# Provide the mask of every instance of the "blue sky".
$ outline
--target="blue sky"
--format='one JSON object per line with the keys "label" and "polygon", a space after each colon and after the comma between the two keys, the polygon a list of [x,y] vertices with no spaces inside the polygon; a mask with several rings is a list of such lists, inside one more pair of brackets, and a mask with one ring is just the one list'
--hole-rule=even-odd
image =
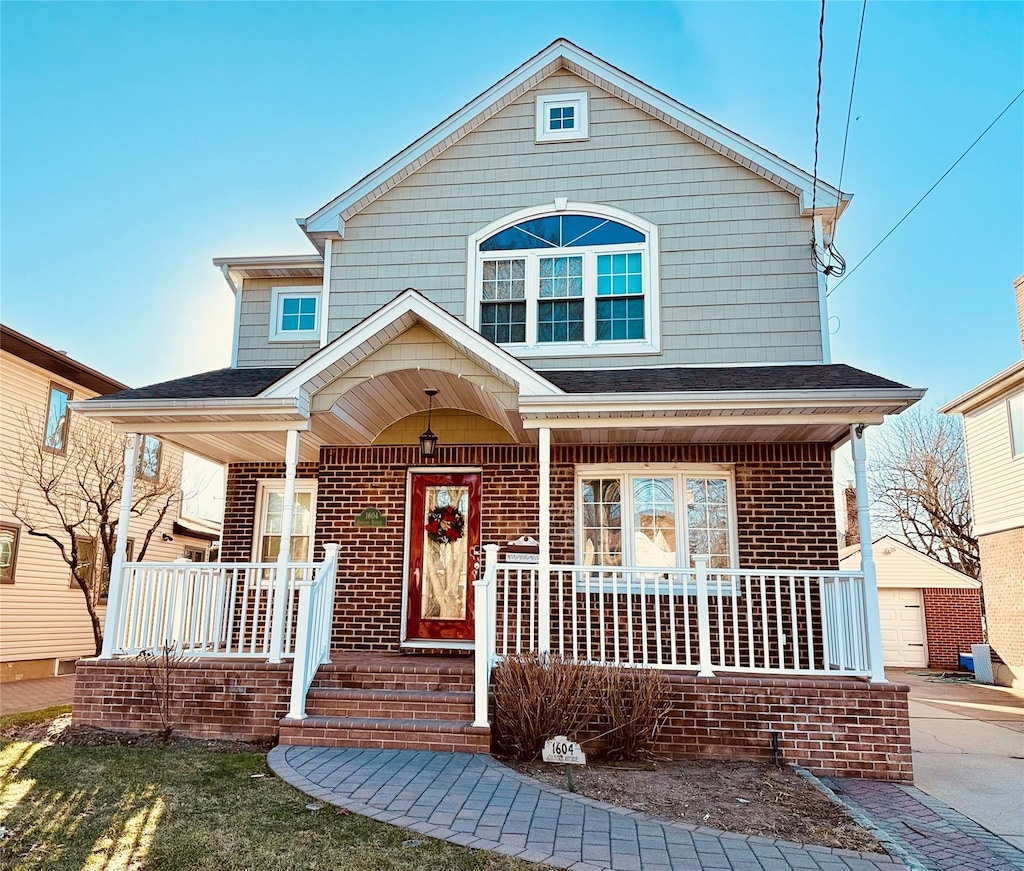
{"label": "blue sky", "polygon": [[[213,256],[305,253],[312,250],[294,224],[561,35],[806,169],[812,169],[818,3],[417,3],[3,3],[2,7],[2,317],[4,322],[129,384],[139,385],[228,365],[232,296],[210,261]],[[1020,358],[1011,281],[1024,270],[1024,100],[1018,102],[906,223],[831,298],[833,357],[915,386],[930,387],[927,405],[945,402]],[[837,246],[852,266],[859,261],[1024,85],[1024,3],[871,3],[868,7],[844,181],[856,196],[837,233]],[[828,0],[819,174],[836,184],[861,4]]]}

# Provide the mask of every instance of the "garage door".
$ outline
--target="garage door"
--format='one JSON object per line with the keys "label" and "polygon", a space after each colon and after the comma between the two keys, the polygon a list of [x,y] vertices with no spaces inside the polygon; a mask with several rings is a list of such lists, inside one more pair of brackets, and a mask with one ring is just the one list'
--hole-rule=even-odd
{"label": "garage door", "polygon": [[879,588],[878,592],[884,665],[896,667],[927,667],[927,654],[922,590],[915,589]]}

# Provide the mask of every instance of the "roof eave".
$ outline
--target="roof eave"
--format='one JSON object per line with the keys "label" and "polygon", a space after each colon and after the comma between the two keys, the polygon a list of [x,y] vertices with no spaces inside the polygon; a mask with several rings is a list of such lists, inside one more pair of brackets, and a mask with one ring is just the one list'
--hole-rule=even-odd
{"label": "roof eave", "polygon": [[939,413],[950,414],[962,414],[967,413],[998,398],[1003,394],[1019,386],[1024,386],[1024,358],[987,380],[981,384],[939,408]]}

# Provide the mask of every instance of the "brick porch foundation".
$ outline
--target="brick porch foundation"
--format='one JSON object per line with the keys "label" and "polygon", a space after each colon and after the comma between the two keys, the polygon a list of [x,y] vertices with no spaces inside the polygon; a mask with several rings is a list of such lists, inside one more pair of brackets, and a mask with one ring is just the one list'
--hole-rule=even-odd
{"label": "brick porch foundation", "polygon": [[[895,684],[873,684],[853,679],[723,676],[702,679],[690,674],[670,674],[675,707],[655,752],[673,758],[739,759],[772,760],[771,734],[776,731],[783,761],[802,765],[818,774],[865,777],[879,780],[912,781],[907,687]],[[246,740],[278,739],[288,704],[290,665],[235,661],[184,662],[172,678],[176,734],[199,738]],[[79,663],[74,698],[74,723],[116,730],[153,731],[161,728],[154,691],[145,673],[127,661],[90,659]]]}

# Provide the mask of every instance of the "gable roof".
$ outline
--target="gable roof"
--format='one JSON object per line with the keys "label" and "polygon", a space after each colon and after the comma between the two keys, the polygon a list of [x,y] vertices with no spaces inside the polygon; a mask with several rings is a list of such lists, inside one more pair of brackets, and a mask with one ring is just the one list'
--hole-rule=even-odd
{"label": "gable roof", "polygon": [[[897,578],[884,578],[879,571],[878,586],[914,586],[944,588],[977,589],[981,587],[981,582],[946,564],[905,544],[889,535],[884,535],[872,540],[872,549],[877,553],[880,549],[880,545],[885,544],[885,553],[892,549],[897,549],[902,553],[922,562],[924,569],[929,573],[927,582],[907,582]],[[849,570],[849,566],[843,567],[844,562],[860,564],[860,553],[861,547],[859,543],[839,549],[840,568]],[[876,568],[881,564],[876,556]]]}
{"label": "gable roof", "polygon": [[[563,38],[557,40],[478,96],[347,190],[304,219],[296,219],[308,237],[344,234],[344,220],[359,211],[555,71],[565,69],[679,129],[687,135],[776,184],[799,194],[805,211],[811,207],[811,191],[816,181],[811,174]],[[840,214],[851,197],[819,179],[817,183],[817,212]]]}
{"label": "gable roof", "polygon": [[348,369],[357,361],[414,323],[419,322],[442,334],[466,353],[479,360],[506,380],[513,382],[524,392],[545,395],[558,394],[562,391],[545,379],[541,374],[496,345],[412,288],[408,288],[388,303],[308,358],[263,391],[260,395],[267,398],[281,398],[294,395],[305,389],[315,389]]}

